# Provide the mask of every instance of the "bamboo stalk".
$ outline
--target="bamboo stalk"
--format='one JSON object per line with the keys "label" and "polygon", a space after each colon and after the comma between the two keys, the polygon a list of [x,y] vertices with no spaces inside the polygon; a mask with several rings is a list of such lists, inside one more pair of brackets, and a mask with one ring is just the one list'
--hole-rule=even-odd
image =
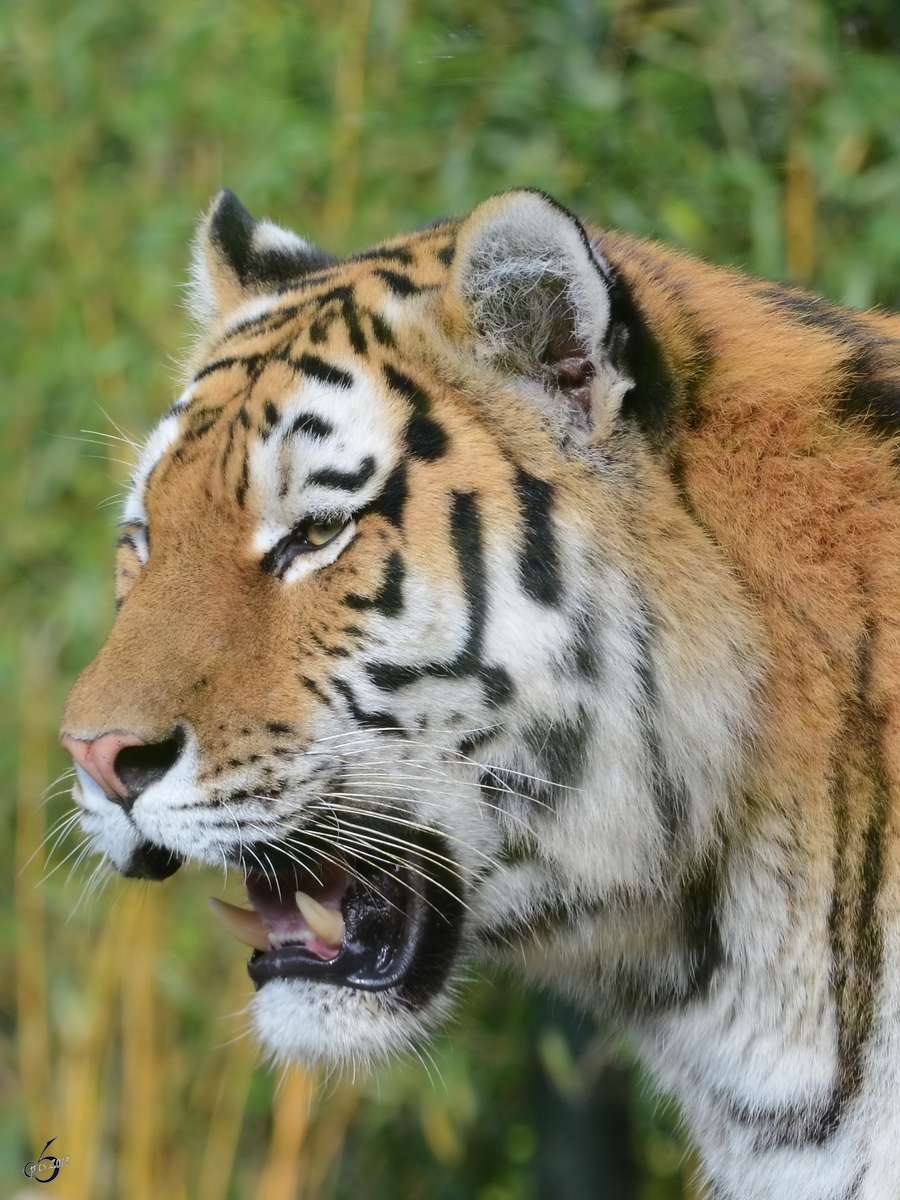
{"label": "bamboo stalk", "polygon": [[16,995],[20,1086],[31,1141],[36,1153],[55,1132],[57,1124],[53,1101],[48,1006],[45,901],[41,880],[44,869],[44,856],[41,852],[45,837],[47,812],[41,796],[47,780],[48,746],[47,714],[54,655],[49,648],[46,635],[34,631],[22,639],[19,748],[16,815],[14,900],[16,923]]}
{"label": "bamboo stalk", "polygon": [[302,1168],[301,1157],[309,1125],[310,1113],[315,1086],[315,1073],[300,1066],[293,1066],[286,1069],[273,1104],[273,1122],[268,1155],[258,1186],[255,1200],[299,1200],[302,1195]]}
{"label": "bamboo stalk", "polygon": [[111,1077],[108,1068],[115,1039],[113,1015],[121,955],[120,932],[117,921],[111,916],[106,919],[91,959],[80,1012],[70,1016],[61,1027],[60,1073],[62,1078],[63,1108],[62,1128],[71,1147],[66,1176],[66,1200],[96,1200],[100,1194],[109,1195],[108,1189],[97,1187],[96,1177],[104,1133],[104,1112],[111,1099],[103,1084]]}
{"label": "bamboo stalk", "polygon": [[[197,1188],[197,1200],[226,1200],[238,1144],[251,1079],[258,1055],[254,1039],[249,1035],[238,1030],[225,1052]],[[245,964],[242,958],[233,967],[227,994],[229,1012],[240,1011],[247,1003],[248,981]]]}
{"label": "bamboo stalk", "polygon": [[807,283],[812,279],[815,269],[815,256],[816,190],[814,169],[808,155],[795,134],[791,139],[788,153],[786,186],[784,205],[785,258],[788,277],[802,283]]}
{"label": "bamboo stalk", "polygon": [[120,921],[124,953],[121,957],[122,1076],[120,1187],[129,1200],[157,1200],[158,1192],[155,1164],[159,1155],[161,1130],[160,1109],[159,1050],[156,1033],[156,996],[155,975],[160,917],[160,894],[155,890],[131,886],[123,899]]}
{"label": "bamboo stalk", "polygon": [[334,132],[332,138],[333,153],[328,194],[323,212],[322,227],[326,239],[338,240],[344,235],[352,218],[359,170],[361,127],[364,98],[366,53],[370,16],[370,0],[343,0],[340,27],[340,47],[336,67]]}
{"label": "bamboo stalk", "polygon": [[334,1092],[330,1094],[310,1134],[304,1180],[304,1200],[329,1200],[333,1192],[334,1170],[344,1145],[348,1129],[360,1101],[361,1087],[359,1080],[349,1078],[341,1081]]}

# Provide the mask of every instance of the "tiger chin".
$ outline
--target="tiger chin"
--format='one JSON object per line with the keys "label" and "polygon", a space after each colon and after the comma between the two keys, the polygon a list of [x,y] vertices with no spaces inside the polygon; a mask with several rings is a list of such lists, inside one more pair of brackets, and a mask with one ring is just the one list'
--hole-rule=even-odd
{"label": "tiger chin", "polygon": [[183,391],[143,447],[122,517],[117,566],[118,616],[106,644],[73,688],[61,734],[77,765],[75,798],[97,850],[125,875],[163,879],[188,859],[237,867],[247,881],[247,907],[216,905],[223,924],[251,947],[257,1030],[278,1058],[359,1063],[406,1048],[447,1012],[463,964],[473,956],[509,965],[626,1028],[662,1087],[675,1094],[700,1150],[710,1195],[736,1200],[895,1200],[900,1191],[900,586],[900,322],[883,314],[854,312],[615,233],[590,230],[543,193],[513,190],[470,212],[340,260],[245,210],[227,190],[213,203],[195,243],[192,299],[199,330]]}

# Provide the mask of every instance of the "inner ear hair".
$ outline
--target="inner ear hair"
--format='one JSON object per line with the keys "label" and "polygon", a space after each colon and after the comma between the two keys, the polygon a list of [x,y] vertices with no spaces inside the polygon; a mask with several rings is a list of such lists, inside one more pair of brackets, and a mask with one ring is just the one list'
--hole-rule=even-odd
{"label": "inner ear hair", "polygon": [[604,338],[610,318],[609,285],[602,262],[577,219],[542,193],[522,191],[499,195],[476,208],[461,228],[455,263],[455,283],[483,355],[505,371],[516,373],[539,383],[558,419],[569,429],[590,436],[596,424],[594,379],[605,364]]}
{"label": "inner ear hair", "polygon": [[568,407],[569,420],[574,427],[585,433],[593,432],[592,383],[596,375],[596,365],[584,340],[577,335],[575,313],[565,284],[561,280],[548,310],[548,334],[544,348],[539,358],[544,378],[540,380],[548,391],[554,391],[564,397]]}

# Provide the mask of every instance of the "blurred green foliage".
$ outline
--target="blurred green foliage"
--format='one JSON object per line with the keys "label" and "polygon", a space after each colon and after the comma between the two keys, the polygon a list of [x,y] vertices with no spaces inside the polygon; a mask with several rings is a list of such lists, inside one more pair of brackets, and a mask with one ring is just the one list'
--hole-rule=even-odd
{"label": "blurred green foliage", "polygon": [[[544,188],[592,222],[660,238],[756,273],[805,283],[847,304],[900,306],[900,9],[893,0],[498,0],[294,0],[8,0],[0,9],[0,227],[2,231],[0,562],[0,771],[5,782],[3,879],[13,877],[14,819],[66,765],[53,740],[66,688],[99,646],[113,616],[110,574],[115,513],[133,449],[109,435],[142,436],[174,395],[177,361],[191,333],[179,291],[196,216],[223,183],[237,191],[246,205],[340,252],[378,240],[517,184]],[[458,1020],[433,1048],[439,1084],[418,1064],[387,1072],[366,1086],[323,1196],[520,1200],[536,1195],[535,1086],[559,1087],[581,1067],[550,1014],[506,981],[469,987]],[[156,978],[174,1091],[163,1134],[189,1159],[200,1158],[210,1109],[205,1080],[223,1039],[216,1003],[237,953],[199,908],[204,879],[189,875],[169,882]],[[48,988],[52,1069],[81,1006],[88,952],[125,885],[113,883],[101,899],[74,909],[88,869],[66,882],[66,864],[45,884]],[[640,1086],[631,1092],[633,1154],[641,1169],[641,1200],[676,1200],[687,1173],[671,1119]],[[14,1177],[30,1146],[16,1064],[14,979],[0,974],[0,1148]],[[249,1090],[231,1196],[251,1197],[264,1151],[273,1080],[257,1070]],[[14,954],[13,884],[6,883],[0,925],[5,955]],[[99,1196],[117,1196],[112,1150],[106,1147]],[[79,844],[65,833],[52,862],[61,863]],[[66,812],[65,795],[50,793],[50,822]],[[115,1091],[116,1061],[103,1068]]]}

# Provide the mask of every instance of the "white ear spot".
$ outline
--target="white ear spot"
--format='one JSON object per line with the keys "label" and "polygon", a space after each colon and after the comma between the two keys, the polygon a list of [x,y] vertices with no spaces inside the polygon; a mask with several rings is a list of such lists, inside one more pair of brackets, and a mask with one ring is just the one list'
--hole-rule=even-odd
{"label": "white ear spot", "polygon": [[331,257],[296,235],[275,225],[268,220],[256,221],[231,192],[226,189],[217,196],[199,229],[194,245],[188,290],[189,307],[197,323],[205,330],[221,320],[247,301],[274,292],[299,281],[310,272],[327,266],[333,261]]}

